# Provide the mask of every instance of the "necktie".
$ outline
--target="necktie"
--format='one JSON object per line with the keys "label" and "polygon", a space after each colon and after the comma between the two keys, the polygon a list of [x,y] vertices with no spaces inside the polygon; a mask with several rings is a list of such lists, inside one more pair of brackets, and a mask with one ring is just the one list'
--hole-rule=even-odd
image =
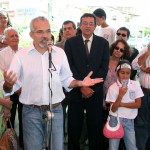
{"label": "necktie", "polygon": [[85,41],[85,46],[87,57],[89,54],[88,44],[86,44],[90,41],[87,39]]}

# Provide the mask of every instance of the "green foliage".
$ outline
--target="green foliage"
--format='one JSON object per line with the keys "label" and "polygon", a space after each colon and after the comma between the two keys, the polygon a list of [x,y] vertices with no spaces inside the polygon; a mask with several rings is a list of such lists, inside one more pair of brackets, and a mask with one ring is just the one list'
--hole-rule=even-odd
{"label": "green foliage", "polygon": [[145,35],[150,35],[150,27],[146,27],[145,30]]}
{"label": "green foliage", "polygon": [[20,38],[19,44],[24,48],[28,47],[31,43],[32,41],[29,35],[29,27],[28,23],[29,25],[28,21],[29,23],[29,18],[27,17],[25,18],[24,18],[23,22],[21,24],[17,23],[13,23],[13,26],[18,30],[19,34],[19,40]]}

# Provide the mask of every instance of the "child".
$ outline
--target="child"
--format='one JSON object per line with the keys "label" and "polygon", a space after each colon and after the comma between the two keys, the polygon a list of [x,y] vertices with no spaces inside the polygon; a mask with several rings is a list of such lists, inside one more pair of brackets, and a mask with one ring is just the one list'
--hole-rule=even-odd
{"label": "child", "polygon": [[[138,111],[138,109],[141,105],[141,97],[143,97],[143,93],[139,83],[136,81],[130,80],[131,70],[131,65],[127,60],[123,60],[119,62],[116,68],[116,71],[118,79],[114,84],[110,86],[106,97],[106,102],[110,102],[111,107],[110,112],[110,123],[109,121],[110,126],[116,126],[117,122],[117,116],[118,114],[121,123],[122,123],[124,130],[124,137],[123,137],[126,148],[126,150],[137,150],[135,138],[134,124],[134,120],[137,115]],[[109,150],[118,150],[120,139],[109,139]]]}

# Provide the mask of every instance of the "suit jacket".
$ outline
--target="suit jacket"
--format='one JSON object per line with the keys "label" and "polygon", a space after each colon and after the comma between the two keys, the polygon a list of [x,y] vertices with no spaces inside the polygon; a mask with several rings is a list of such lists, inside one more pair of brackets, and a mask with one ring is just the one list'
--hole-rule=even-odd
{"label": "suit jacket", "polygon": [[65,50],[70,66],[71,69],[73,73],[74,78],[81,80],[83,80],[86,75],[90,72],[88,71],[93,71],[92,79],[93,78],[95,78],[100,77],[105,78],[107,74],[109,61],[109,46],[108,42],[104,38],[94,35],[93,37],[93,41],[92,41],[90,53],[88,57],[87,58],[84,42],[82,36],[83,35],[78,35],[67,40],[65,44]]}
{"label": "suit jacket", "polygon": [[[93,71],[93,75],[90,77],[95,78],[105,78],[107,74],[109,62],[109,43],[104,38],[94,35],[93,36],[93,40],[91,44],[91,47],[89,56],[87,58],[84,42],[82,36],[83,35],[78,35],[69,39],[66,41],[64,50],[65,50],[69,63],[74,78],[79,80],[83,80],[87,75],[90,71]],[[97,85],[93,86],[94,90],[100,91],[99,90],[100,86],[102,88],[102,83],[99,84],[95,84]],[[100,90],[102,91],[102,89]]]}

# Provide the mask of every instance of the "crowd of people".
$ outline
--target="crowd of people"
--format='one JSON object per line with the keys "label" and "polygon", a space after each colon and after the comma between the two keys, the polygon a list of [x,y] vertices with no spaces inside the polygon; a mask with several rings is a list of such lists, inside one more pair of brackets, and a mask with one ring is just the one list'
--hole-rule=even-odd
{"label": "crowd of people", "polygon": [[[56,42],[54,37],[51,32],[51,26],[49,20],[43,16],[38,16],[32,19],[29,26],[30,30],[29,34],[33,41],[29,47],[23,48],[19,45],[19,34],[15,27],[11,24],[8,13],[2,9],[0,12],[0,138],[5,129],[11,125],[7,121],[9,118],[14,128],[16,111],[18,109],[19,131],[19,144],[22,149],[27,150],[46,150],[49,148],[52,150],[64,150],[64,142],[67,142],[68,150],[84,150],[85,142],[90,150],[150,150],[150,57],[150,44],[140,52],[136,49],[130,46],[127,42],[130,37],[130,32],[128,28],[120,27],[117,31],[106,22],[106,13],[103,9],[99,8],[90,13],[85,13],[81,16],[78,29],[72,20],[65,20],[62,24],[59,36],[59,41]],[[118,117],[123,126],[125,136],[121,139],[106,139],[103,135],[103,127],[109,115],[110,119],[109,126],[116,126]]]}

